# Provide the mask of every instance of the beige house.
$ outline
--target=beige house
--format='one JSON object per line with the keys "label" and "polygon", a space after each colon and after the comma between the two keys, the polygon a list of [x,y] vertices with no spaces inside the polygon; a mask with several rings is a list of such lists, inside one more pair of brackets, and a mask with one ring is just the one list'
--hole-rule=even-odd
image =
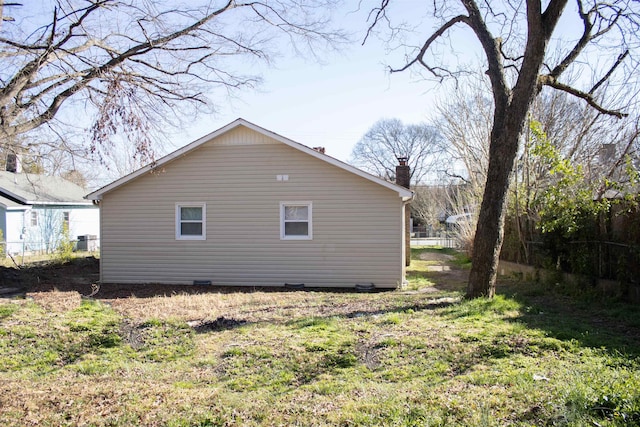
{"label": "beige house", "polygon": [[392,288],[399,286],[405,278],[405,209],[412,196],[412,191],[373,176],[324,154],[243,120],[239,119],[157,161],[90,194],[86,198],[99,201],[101,220],[101,282],[106,283],[125,283],[204,284],[242,286],[352,287],[359,285]]}

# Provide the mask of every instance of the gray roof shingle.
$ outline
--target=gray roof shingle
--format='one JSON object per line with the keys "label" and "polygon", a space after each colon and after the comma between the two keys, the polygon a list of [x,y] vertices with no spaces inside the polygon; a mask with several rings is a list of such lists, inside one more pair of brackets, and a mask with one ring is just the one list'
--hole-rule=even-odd
{"label": "gray roof shingle", "polygon": [[81,187],[63,178],[59,177],[32,174],[16,173],[4,171],[0,171],[0,195],[11,198],[15,198],[20,202],[26,204],[64,204],[85,205],[92,204],[83,198],[86,191]]}

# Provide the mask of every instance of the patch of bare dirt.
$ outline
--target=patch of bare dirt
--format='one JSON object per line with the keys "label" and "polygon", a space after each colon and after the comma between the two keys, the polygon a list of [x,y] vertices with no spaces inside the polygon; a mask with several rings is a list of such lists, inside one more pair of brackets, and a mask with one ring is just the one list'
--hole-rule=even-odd
{"label": "patch of bare dirt", "polygon": [[[99,284],[99,259],[92,257],[76,258],[64,263],[50,262],[43,262],[19,268],[13,267],[0,267],[0,297],[13,297],[19,295],[26,295],[47,304],[47,293],[54,291],[58,293],[75,293],[77,298],[89,296],[100,299],[111,299],[131,297],[147,298],[157,296],[169,296],[177,294],[192,294],[216,292],[221,293],[233,292],[237,289],[208,286],[189,286],[179,287],[168,285],[152,285],[138,286],[111,284]],[[70,299],[65,296],[63,300]]]}
{"label": "patch of bare dirt", "polygon": [[83,295],[91,295],[92,287],[99,280],[99,260],[93,256],[84,258],[76,258],[66,263],[52,262],[41,262],[19,268],[15,267],[0,267],[0,296],[11,297],[28,293],[38,293],[56,290],[64,292],[78,292]]}
{"label": "patch of bare dirt", "polygon": [[[203,285],[178,286],[154,284],[148,284],[144,286],[136,286],[116,284],[99,284],[99,259],[91,257],[73,259],[67,263],[44,262],[21,268],[12,268],[0,267],[0,296],[11,297],[18,295],[26,295],[39,301],[44,306],[55,305],[59,309],[79,303],[80,298],[90,296],[97,299],[112,300],[133,297],[139,298],[166,297],[178,295],[211,294],[250,293],[257,290],[264,292],[275,291],[279,292],[288,291],[281,288],[261,288],[257,289]],[[435,287],[424,287],[417,291],[406,291],[420,293],[431,293],[443,288],[452,289],[461,289],[467,281],[468,272],[453,263],[454,256],[433,252],[425,252],[420,255],[420,260],[427,261],[429,279],[435,283]],[[60,291],[61,301],[51,302],[47,292]],[[328,292],[348,292],[353,290],[336,289]],[[290,292],[298,292],[293,289],[289,289]]]}
{"label": "patch of bare dirt", "polygon": [[419,257],[421,260],[428,261],[436,261],[440,262],[444,264],[445,263],[451,262],[454,258],[454,256],[442,253],[432,252],[422,252]]}
{"label": "patch of bare dirt", "polygon": [[27,296],[33,299],[37,303],[49,311],[54,312],[63,312],[73,310],[81,305],[81,295],[76,291],[67,291],[65,292],[39,292],[27,293]]}
{"label": "patch of bare dirt", "polygon": [[[435,289],[453,289],[458,290],[464,287],[468,279],[469,271],[460,267],[454,263],[455,257],[448,254],[433,252],[424,252],[420,254],[420,260],[428,262],[427,269],[429,279],[436,282]],[[410,266],[407,270],[411,270]]]}
{"label": "patch of bare dirt", "polygon": [[196,331],[196,332],[200,333],[204,333],[212,331],[217,331],[235,328],[236,327],[241,326],[247,323],[247,320],[241,319],[228,318],[221,316],[213,320],[202,320],[190,321],[186,323]]}

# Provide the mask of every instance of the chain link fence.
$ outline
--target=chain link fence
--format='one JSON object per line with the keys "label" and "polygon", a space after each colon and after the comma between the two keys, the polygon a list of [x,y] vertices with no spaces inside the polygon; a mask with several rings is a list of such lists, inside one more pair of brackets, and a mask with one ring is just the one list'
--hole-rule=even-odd
{"label": "chain link fence", "polygon": [[[55,244],[50,242],[25,239],[16,241],[4,241],[0,242],[0,256],[4,258],[12,258],[16,261],[20,259],[22,264],[25,257],[36,257],[53,255],[62,250],[62,242]],[[99,252],[100,242],[96,235],[83,235],[63,243],[69,245],[74,252],[84,252],[95,253]]]}

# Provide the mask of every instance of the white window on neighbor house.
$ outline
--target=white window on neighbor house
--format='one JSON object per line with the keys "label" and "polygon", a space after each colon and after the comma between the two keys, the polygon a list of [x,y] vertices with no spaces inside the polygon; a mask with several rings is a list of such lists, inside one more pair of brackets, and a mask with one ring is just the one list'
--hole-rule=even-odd
{"label": "white window on neighbor house", "polygon": [[280,202],[280,232],[282,240],[312,240],[312,202]]}
{"label": "white window on neighbor house", "polygon": [[32,210],[30,216],[30,226],[33,227],[37,227],[38,225],[38,212]]}
{"label": "white window on neighbor house", "polygon": [[202,203],[185,203],[183,204],[176,204],[176,240],[206,240],[206,204]]}

